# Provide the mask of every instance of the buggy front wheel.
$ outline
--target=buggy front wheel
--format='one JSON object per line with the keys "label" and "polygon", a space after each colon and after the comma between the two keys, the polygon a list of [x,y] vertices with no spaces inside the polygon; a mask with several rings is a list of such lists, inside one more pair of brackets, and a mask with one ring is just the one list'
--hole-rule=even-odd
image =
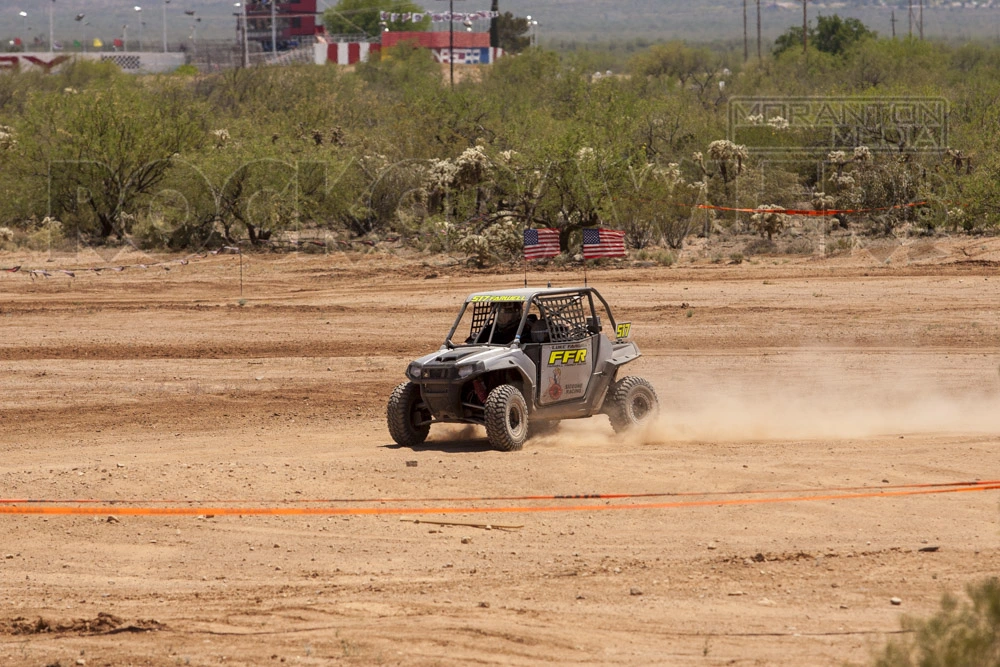
{"label": "buggy front wheel", "polygon": [[429,434],[431,417],[422,400],[419,386],[411,382],[404,382],[396,387],[389,398],[387,409],[387,423],[389,432],[393,440],[399,445],[412,447],[423,443]]}
{"label": "buggy front wheel", "polygon": [[503,451],[515,451],[521,449],[528,435],[528,411],[526,402],[521,392],[513,385],[505,384],[495,388],[489,393],[485,405],[485,423],[488,438],[492,448]]}

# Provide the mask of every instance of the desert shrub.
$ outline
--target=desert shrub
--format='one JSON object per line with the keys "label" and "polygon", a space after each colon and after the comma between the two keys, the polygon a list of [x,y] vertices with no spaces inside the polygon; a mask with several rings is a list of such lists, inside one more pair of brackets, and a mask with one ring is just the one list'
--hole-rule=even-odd
{"label": "desert shrub", "polygon": [[783,250],[786,254],[795,255],[812,255],[815,249],[814,243],[808,237],[799,237],[791,241],[785,246]]}
{"label": "desert shrub", "polygon": [[949,594],[942,598],[940,611],[927,620],[905,617],[901,626],[913,634],[890,641],[874,661],[875,667],[945,667],[980,667],[1000,665],[1000,579],[992,578],[967,588],[968,600],[959,600]]}
{"label": "desert shrub", "polygon": [[763,254],[771,254],[777,252],[777,247],[774,242],[765,238],[759,238],[749,242],[744,246],[743,253],[746,257]]}
{"label": "desert shrub", "polygon": [[676,257],[672,251],[659,248],[644,248],[639,250],[635,253],[634,258],[639,261],[650,261],[662,266],[672,266],[676,261]]}
{"label": "desert shrub", "polygon": [[11,229],[7,227],[0,227],[0,250],[10,250],[14,248],[15,232]]}
{"label": "desert shrub", "polygon": [[53,246],[61,243],[65,237],[63,224],[58,220],[46,216],[35,228],[29,229],[25,245],[32,250],[48,250]]}
{"label": "desert shrub", "polygon": [[847,254],[852,250],[854,241],[850,236],[844,236],[834,239],[828,240],[825,247],[825,252],[827,256],[831,256]]}

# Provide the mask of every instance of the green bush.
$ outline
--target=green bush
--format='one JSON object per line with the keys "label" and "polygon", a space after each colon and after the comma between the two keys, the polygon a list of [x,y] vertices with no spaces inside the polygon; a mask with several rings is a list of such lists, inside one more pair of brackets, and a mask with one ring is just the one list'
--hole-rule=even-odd
{"label": "green bush", "polygon": [[992,578],[967,588],[968,600],[959,600],[947,594],[942,598],[940,611],[929,619],[903,618],[902,627],[913,634],[889,642],[873,662],[875,667],[994,667],[1000,664],[1000,579]]}

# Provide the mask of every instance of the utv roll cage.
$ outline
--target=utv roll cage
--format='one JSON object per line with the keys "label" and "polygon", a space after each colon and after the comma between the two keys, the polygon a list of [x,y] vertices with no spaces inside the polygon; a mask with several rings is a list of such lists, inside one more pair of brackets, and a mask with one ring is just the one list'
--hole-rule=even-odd
{"label": "utv roll cage", "polygon": [[[607,301],[593,288],[576,288],[558,289],[546,288],[542,289],[525,289],[471,294],[466,300],[446,338],[444,344],[448,349],[472,345],[484,345],[499,346],[518,345],[522,342],[543,343],[572,342],[600,332],[603,328],[595,304],[595,298],[603,307],[612,327],[612,331],[617,331],[617,326]],[[492,343],[497,321],[497,314],[502,305],[514,303],[522,305],[522,312],[516,335],[511,343]],[[453,339],[470,305],[473,310],[468,342],[454,343]],[[531,312],[532,305],[537,307],[540,317]],[[488,329],[489,335],[482,336]]]}

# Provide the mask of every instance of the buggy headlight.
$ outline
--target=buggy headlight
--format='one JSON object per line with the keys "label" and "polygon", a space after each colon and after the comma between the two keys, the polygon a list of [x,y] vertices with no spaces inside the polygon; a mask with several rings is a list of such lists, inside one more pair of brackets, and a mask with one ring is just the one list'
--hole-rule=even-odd
{"label": "buggy headlight", "polygon": [[485,371],[485,365],[482,361],[470,364],[459,366],[457,370],[459,378],[465,378],[477,373],[481,373]]}
{"label": "buggy headlight", "polygon": [[421,368],[419,364],[415,363],[410,363],[405,374],[412,379],[419,379],[421,372]]}

